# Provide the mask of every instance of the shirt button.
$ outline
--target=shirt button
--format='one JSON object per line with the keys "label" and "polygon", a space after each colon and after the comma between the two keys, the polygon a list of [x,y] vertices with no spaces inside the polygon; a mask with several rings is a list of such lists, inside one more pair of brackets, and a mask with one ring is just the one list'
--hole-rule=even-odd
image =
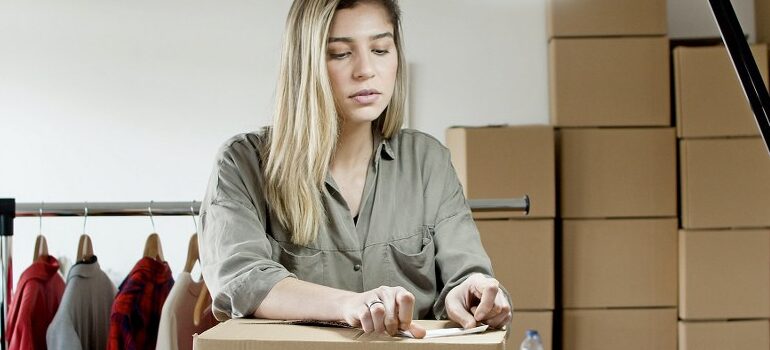
{"label": "shirt button", "polygon": [[359,264],[355,264],[353,268],[355,271],[359,271],[361,269],[361,265]]}

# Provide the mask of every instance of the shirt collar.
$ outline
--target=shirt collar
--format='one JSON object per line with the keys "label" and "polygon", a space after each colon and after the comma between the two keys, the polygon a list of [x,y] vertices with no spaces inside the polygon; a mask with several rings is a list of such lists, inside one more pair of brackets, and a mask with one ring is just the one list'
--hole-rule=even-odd
{"label": "shirt collar", "polygon": [[38,279],[36,280],[46,281],[53,277],[57,273],[60,266],[58,260],[52,256],[46,255],[38,258],[22,275],[22,280]]}
{"label": "shirt collar", "polygon": [[381,132],[375,129],[373,130],[374,144],[377,145],[377,154],[378,154],[389,160],[393,160],[396,158],[392,143],[394,142],[393,137],[389,138],[384,138]]}
{"label": "shirt collar", "polygon": [[88,261],[78,262],[70,268],[67,280],[77,277],[86,278],[90,278],[96,275],[101,269],[97,260],[96,256],[92,256],[94,257]]}
{"label": "shirt collar", "polygon": [[[385,138],[379,130],[374,125],[372,128],[374,152],[375,156],[373,160],[375,168],[379,166],[379,159],[383,158],[387,160],[395,160],[395,155],[393,143],[395,142],[393,138]],[[336,184],[331,176],[331,172],[327,172],[325,179],[325,184],[337,190]]]}

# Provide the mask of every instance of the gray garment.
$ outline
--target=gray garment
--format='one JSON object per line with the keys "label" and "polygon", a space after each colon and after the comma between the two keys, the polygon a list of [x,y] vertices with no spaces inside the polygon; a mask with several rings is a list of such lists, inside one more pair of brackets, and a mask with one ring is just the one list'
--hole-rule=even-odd
{"label": "gray garment", "polygon": [[415,130],[402,130],[391,139],[384,139],[379,132],[374,132],[374,153],[367,174],[357,223],[355,223],[341,192],[331,176],[327,175],[322,196],[328,217],[327,223],[320,228],[318,239],[307,246],[293,244],[286,229],[280,225],[266,201],[262,190],[264,182],[262,167],[264,146],[269,145],[269,128],[256,132],[237,135],[226,142],[218,153],[201,209],[202,230],[200,244],[203,275],[214,298],[214,313],[219,320],[251,316],[273,286],[283,278],[290,277],[349,291],[362,292],[384,285],[404,287],[416,296],[414,318],[447,318],[443,301],[448,291],[474,272],[492,276],[491,262],[484,250],[447,149],[435,138]]}
{"label": "gray garment", "polygon": [[77,349],[102,350],[106,348],[109,330],[111,308],[117,291],[116,287],[99,266],[98,262],[94,261],[93,263],[77,263],[69,271],[65,290],[58,310],[47,330],[46,339],[48,350],[64,349],[69,350]]}

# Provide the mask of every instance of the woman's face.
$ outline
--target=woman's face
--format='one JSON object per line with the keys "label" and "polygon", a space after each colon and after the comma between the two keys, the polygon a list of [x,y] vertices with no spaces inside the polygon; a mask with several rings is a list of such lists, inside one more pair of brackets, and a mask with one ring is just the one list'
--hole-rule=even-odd
{"label": "woman's face", "polygon": [[332,20],[328,42],[327,67],[337,108],[345,123],[360,123],[374,121],[388,105],[393,94],[398,64],[398,54],[394,39],[394,28],[384,7],[380,5],[363,1],[352,8],[338,10]]}

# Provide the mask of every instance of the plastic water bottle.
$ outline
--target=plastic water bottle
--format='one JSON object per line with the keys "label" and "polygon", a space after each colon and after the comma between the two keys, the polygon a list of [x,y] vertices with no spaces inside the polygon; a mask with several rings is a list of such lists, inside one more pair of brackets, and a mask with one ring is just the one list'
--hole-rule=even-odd
{"label": "plastic water bottle", "polygon": [[542,342],[538,333],[536,330],[530,330],[532,329],[526,331],[526,337],[523,341],[520,346],[520,350],[543,350],[544,348]]}

